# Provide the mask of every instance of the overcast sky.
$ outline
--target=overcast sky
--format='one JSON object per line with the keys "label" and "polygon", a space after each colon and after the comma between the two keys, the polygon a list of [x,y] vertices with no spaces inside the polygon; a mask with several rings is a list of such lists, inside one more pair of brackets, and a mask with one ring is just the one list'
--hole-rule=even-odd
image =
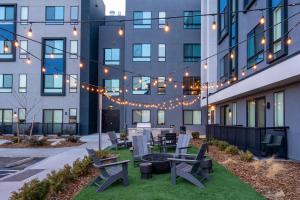
{"label": "overcast sky", "polygon": [[106,6],[106,14],[110,14],[108,13],[112,10],[116,11],[116,15],[118,12],[119,11],[121,11],[122,14],[125,15],[125,0],[104,0],[104,2]]}

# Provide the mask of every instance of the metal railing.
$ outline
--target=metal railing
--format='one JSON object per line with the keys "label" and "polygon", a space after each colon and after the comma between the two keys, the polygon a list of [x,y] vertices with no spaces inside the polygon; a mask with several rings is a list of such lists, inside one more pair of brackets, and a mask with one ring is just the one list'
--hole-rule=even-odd
{"label": "metal railing", "polygon": [[[33,129],[32,127],[32,123],[20,123],[19,126],[19,130],[20,134],[25,135],[29,135],[32,128],[32,135],[46,135],[44,136],[51,135],[79,135],[79,124],[77,123],[39,123],[37,122],[33,124]],[[16,135],[17,133],[17,123],[0,123],[0,134],[11,134]]]}
{"label": "metal railing", "polygon": [[254,155],[259,156],[264,156],[267,154],[265,146],[262,142],[265,138],[267,134],[277,135],[279,136],[283,136],[282,145],[272,153],[280,156],[281,157],[288,158],[287,134],[289,127],[267,127],[257,128],[238,126],[231,126],[211,125],[207,125],[207,136],[208,140],[214,139],[221,140],[228,142],[229,144],[237,146],[240,149],[245,151],[247,150],[251,151]]}

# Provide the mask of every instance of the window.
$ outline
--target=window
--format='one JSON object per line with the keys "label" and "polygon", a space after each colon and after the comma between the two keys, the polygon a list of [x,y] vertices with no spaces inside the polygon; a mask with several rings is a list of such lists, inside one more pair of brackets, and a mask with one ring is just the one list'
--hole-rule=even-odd
{"label": "window", "polygon": [[70,108],[69,111],[69,123],[77,123],[77,109],[75,108]]}
{"label": "window", "polygon": [[12,123],[13,121],[13,110],[9,109],[0,109],[0,123]]}
{"label": "window", "polygon": [[244,0],[244,5],[243,3],[244,7],[245,11],[246,10],[250,8],[252,6],[250,5],[254,5],[252,4],[257,0]]}
{"label": "window", "polygon": [[64,24],[64,7],[60,6],[47,6],[46,9],[46,24]]}
{"label": "window", "polygon": [[69,92],[72,93],[77,93],[78,81],[78,75],[70,75],[69,78]]}
{"label": "window", "polygon": [[107,48],[105,49],[104,50],[104,64],[107,65],[120,65],[120,49],[114,48]]}
{"label": "window", "polygon": [[269,11],[268,9],[269,17],[269,22],[268,27],[272,27],[268,31],[268,40],[269,38],[268,46],[269,52],[273,54],[273,60],[274,60],[286,54],[287,52],[287,48],[284,42],[287,36],[287,25],[286,16],[288,11],[286,10],[289,9],[285,5],[287,4],[287,0],[270,0],[268,1]]}
{"label": "window", "polygon": [[19,108],[18,111],[18,118],[20,123],[25,123],[26,121],[26,109],[24,108]]}
{"label": "window", "polygon": [[150,77],[133,77],[133,94],[144,95],[149,95],[151,92],[151,82]]}
{"label": "window", "polygon": [[261,42],[264,37],[264,26],[260,24],[259,24],[248,34],[247,39],[247,45],[248,51],[247,49],[248,64],[248,68],[251,68],[252,66],[257,64],[263,61],[264,59],[264,45],[261,44]]}
{"label": "window", "polygon": [[134,23],[134,28],[137,29],[142,29],[151,28],[151,12],[144,12],[136,11],[133,13]]}
{"label": "window", "polygon": [[220,65],[219,74],[219,81],[220,79],[222,83],[223,82],[227,80],[229,76],[229,54],[226,54],[220,61],[219,67]]}
{"label": "window", "polygon": [[15,32],[16,27],[15,20],[15,6],[11,6],[9,5],[1,6],[0,4],[0,28],[2,28],[2,30],[0,30],[0,35],[4,36],[0,38],[0,60],[7,61],[14,61],[15,55],[15,48],[13,44],[12,46],[12,42],[15,41],[15,34],[7,32],[6,30],[13,32]]}
{"label": "window", "polygon": [[253,99],[253,101],[248,101],[247,106],[247,126],[250,127],[255,127],[256,125],[256,115],[255,117],[256,109],[256,103]]}
{"label": "window", "polygon": [[184,62],[199,62],[201,58],[201,48],[200,44],[184,44]]}
{"label": "window", "polygon": [[228,33],[228,0],[218,0],[218,14],[219,12],[218,19],[218,36],[219,40],[222,40]]}
{"label": "window", "polygon": [[263,98],[259,98],[254,100],[251,100],[247,102],[247,126],[250,127],[265,127],[266,125],[266,104],[264,96]]}
{"label": "window", "polygon": [[29,16],[29,7],[24,7],[23,5],[20,9],[20,24],[24,25],[28,24]]}
{"label": "window", "polygon": [[27,75],[25,74],[20,74],[19,77],[19,93],[26,93],[27,91]]}
{"label": "window", "polygon": [[157,121],[158,125],[165,125],[165,110],[158,110],[157,115]]}
{"label": "window", "polygon": [[106,94],[112,96],[119,96],[120,94],[120,83],[119,79],[112,79],[110,80],[104,80],[104,83]]}
{"label": "window", "polygon": [[71,40],[70,43],[70,51],[71,55],[70,53],[70,58],[75,59],[79,58],[78,57],[78,41],[76,40]]}
{"label": "window", "polygon": [[63,123],[63,110],[50,110],[47,109],[43,110],[43,123],[55,123],[59,124]]}
{"label": "window", "polygon": [[150,123],[150,110],[134,110],[132,111],[133,115],[132,113],[133,117],[132,115],[133,119],[132,122],[133,124],[142,123]]}
{"label": "window", "polygon": [[133,61],[138,62],[144,61],[146,62],[150,62],[151,60],[151,45],[149,44],[134,44],[133,47]]}
{"label": "window", "polygon": [[233,103],[232,106],[232,125],[235,126],[237,125],[237,103]]}
{"label": "window", "polygon": [[0,93],[8,93],[12,92],[12,87],[13,75],[11,74],[0,74]]}
{"label": "window", "polygon": [[184,77],[183,80],[183,95],[199,95],[201,90],[201,86],[200,77],[198,76],[193,76],[195,77],[189,76],[191,77]]}
{"label": "window", "polygon": [[187,29],[200,29],[201,25],[201,12],[199,11],[185,11],[184,14],[184,28]]}
{"label": "window", "polygon": [[52,95],[62,95],[64,94],[65,78],[64,73],[65,75],[65,40],[63,39],[43,39],[43,45],[44,51],[43,49],[44,54],[43,59],[43,66],[45,67],[46,71],[46,72],[43,76],[43,94]]}
{"label": "window", "polygon": [[229,106],[230,105],[223,105],[225,106],[221,106],[221,124],[224,126],[228,126],[232,125],[232,112]]}
{"label": "window", "polygon": [[201,125],[201,111],[197,110],[185,110],[183,111],[184,125]]}
{"label": "window", "polygon": [[25,59],[27,58],[28,46],[28,41],[26,40],[21,40],[20,43],[19,54],[19,58],[21,59]]}
{"label": "window", "polygon": [[158,77],[157,81],[158,81],[157,85],[158,89],[158,95],[162,95],[166,94],[166,86],[167,88],[166,82],[166,78],[164,77]]}
{"label": "window", "polygon": [[165,62],[166,60],[166,45],[164,44],[158,44],[158,61],[161,62]]}
{"label": "window", "polygon": [[79,7],[77,6],[71,6],[70,12],[70,16],[71,24],[77,24],[79,20]]}
{"label": "window", "polygon": [[166,12],[159,12],[159,28],[162,28],[160,29],[164,28],[167,23],[166,22]]}
{"label": "window", "polygon": [[279,92],[274,94],[274,126],[277,127],[283,127],[285,123],[284,120],[285,111],[284,108],[284,94],[283,92]]}

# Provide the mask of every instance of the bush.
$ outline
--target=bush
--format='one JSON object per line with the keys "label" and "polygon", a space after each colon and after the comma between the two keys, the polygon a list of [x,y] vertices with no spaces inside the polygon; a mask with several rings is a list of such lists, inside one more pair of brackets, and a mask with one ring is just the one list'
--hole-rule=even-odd
{"label": "bush", "polygon": [[45,137],[30,137],[27,141],[29,145],[34,146],[42,146],[46,144],[47,142],[47,138]]}
{"label": "bush", "polygon": [[72,135],[71,135],[67,137],[66,140],[67,142],[74,143],[79,143],[80,141],[80,137]]}
{"label": "bush", "polygon": [[72,167],[71,172],[72,174],[74,179],[76,179],[83,175],[87,173],[92,164],[92,162],[90,158],[86,157],[81,161],[78,159],[77,160],[73,162],[73,169]]}
{"label": "bush", "polygon": [[223,141],[218,141],[217,146],[220,151],[225,151],[225,150],[229,145],[227,142]]}
{"label": "bush", "polygon": [[238,155],[239,154],[239,150],[236,146],[230,145],[225,149],[225,153],[233,155]]}
{"label": "bush", "polygon": [[192,132],[192,138],[195,139],[199,139],[200,133],[198,132]]}
{"label": "bush", "polygon": [[65,165],[64,168],[58,171],[53,171],[49,174],[47,176],[50,188],[50,191],[57,193],[63,189],[64,185],[73,179],[73,176],[71,172],[71,168],[69,165]]}
{"label": "bush", "polygon": [[95,152],[96,157],[100,159],[104,159],[112,157],[111,156],[110,152],[103,150],[99,150]]}
{"label": "bush", "polygon": [[[12,143],[18,143],[18,137],[15,136],[10,139]],[[20,140],[21,142],[21,139]]]}
{"label": "bush", "polygon": [[246,152],[241,151],[240,154],[240,158],[242,161],[249,162],[253,161],[253,157],[254,157],[252,153],[251,152],[247,150]]}
{"label": "bush", "polygon": [[128,140],[127,135],[126,133],[121,133],[120,135],[120,139],[123,140]]}
{"label": "bush", "polygon": [[46,180],[40,181],[36,179],[24,184],[22,188],[19,189],[19,192],[13,192],[11,198],[10,196],[10,200],[45,200],[49,190],[49,182]]}

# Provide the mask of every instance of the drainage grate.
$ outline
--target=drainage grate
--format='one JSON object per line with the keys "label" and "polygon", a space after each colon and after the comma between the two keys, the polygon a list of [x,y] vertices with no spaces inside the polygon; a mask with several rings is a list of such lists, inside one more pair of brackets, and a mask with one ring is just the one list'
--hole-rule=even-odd
{"label": "drainage grate", "polygon": [[3,182],[17,182],[22,181],[41,172],[45,169],[29,169],[27,170],[26,170],[20,173],[15,175],[2,180],[0,181]]}

